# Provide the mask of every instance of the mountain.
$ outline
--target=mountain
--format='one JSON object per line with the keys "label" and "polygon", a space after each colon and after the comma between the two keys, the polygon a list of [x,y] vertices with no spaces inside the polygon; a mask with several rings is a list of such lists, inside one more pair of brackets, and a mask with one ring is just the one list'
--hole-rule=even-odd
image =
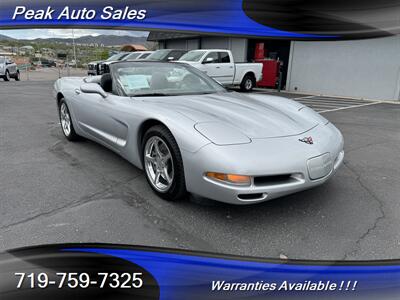
{"label": "mountain", "polygon": [[[147,36],[138,36],[140,37],[126,35],[122,36],[116,35],[101,35],[95,36],[90,35],[86,36],[75,38],[75,43],[80,44],[90,44],[95,43],[100,45],[109,46],[129,44],[145,44],[147,41]],[[15,39],[5,35],[0,34],[0,41],[11,41],[16,40],[30,42],[48,42],[67,43],[71,43],[73,42],[72,38],[39,38],[31,40],[21,39]]]}
{"label": "mountain", "polygon": [[[120,45],[127,44],[143,44],[147,42],[147,37],[143,36],[139,37],[131,36],[103,35],[93,36],[89,35],[87,36],[83,36],[75,39],[75,44],[87,44],[96,43],[100,45],[102,44],[106,46]],[[73,42],[72,38],[48,38],[44,39],[42,38],[38,38],[30,41],[37,42],[50,42],[67,43],[71,43]]]}
{"label": "mountain", "polygon": [[15,39],[5,35],[0,34],[0,40],[4,41],[8,41],[15,40]]}

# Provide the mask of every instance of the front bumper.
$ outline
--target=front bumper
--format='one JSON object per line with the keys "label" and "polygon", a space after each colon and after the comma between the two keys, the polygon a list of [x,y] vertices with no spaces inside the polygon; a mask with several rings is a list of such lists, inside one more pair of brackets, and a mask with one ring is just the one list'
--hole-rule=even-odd
{"label": "front bumper", "polygon": [[[266,139],[255,139],[249,144],[222,146],[217,146],[213,144],[209,144],[195,153],[183,153],[187,191],[208,198],[223,202],[235,204],[250,204],[269,200],[314,187],[322,184],[332,177],[343,162],[344,156],[342,134],[331,124],[319,126],[300,136]],[[252,183],[248,186],[238,186],[207,178],[204,174],[208,171],[252,176]],[[304,135],[312,136],[315,142],[312,146],[299,141]]]}

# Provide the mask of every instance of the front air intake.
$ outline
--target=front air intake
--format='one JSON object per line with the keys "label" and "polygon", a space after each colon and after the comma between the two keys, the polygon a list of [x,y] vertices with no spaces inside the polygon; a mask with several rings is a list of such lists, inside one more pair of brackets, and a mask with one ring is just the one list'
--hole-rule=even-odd
{"label": "front air intake", "polygon": [[295,180],[292,176],[292,174],[280,174],[282,175],[258,176],[254,177],[254,185],[257,186],[266,186],[284,184],[293,182]]}

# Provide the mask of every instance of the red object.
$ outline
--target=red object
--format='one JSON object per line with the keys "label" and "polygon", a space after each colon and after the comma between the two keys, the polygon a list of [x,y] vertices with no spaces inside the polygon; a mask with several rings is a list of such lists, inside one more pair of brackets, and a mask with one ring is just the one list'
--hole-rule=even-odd
{"label": "red object", "polygon": [[276,88],[276,83],[278,79],[279,75],[279,71],[280,63],[278,60],[270,59],[260,59],[255,61],[263,64],[262,73],[262,80],[257,83],[257,86],[262,87]]}
{"label": "red object", "polygon": [[275,88],[279,76],[279,72],[280,62],[274,59],[266,59],[265,57],[266,51],[264,43],[256,43],[255,47],[254,58],[255,62],[261,63],[263,64],[262,73],[262,80],[257,83],[257,86],[264,87]]}
{"label": "red object", "polygon": [[264,59],[265,55],[265,52],[264,43],[256,43],[255,51],[254,56],[254,58],[255,60]]}

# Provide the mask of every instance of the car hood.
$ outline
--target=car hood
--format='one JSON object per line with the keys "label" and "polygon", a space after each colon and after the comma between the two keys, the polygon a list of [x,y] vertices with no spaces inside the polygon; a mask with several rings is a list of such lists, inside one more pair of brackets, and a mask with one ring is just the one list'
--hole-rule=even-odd
{"label": "car hood", "polygon": [[[228,125],[231,128],[235,128],[248,137],[253,139],[258,138],[266,138],[281,137],[301,134],[318,125],[318,120],[311,120],[301,114],[300,109],[304,106],[293,101],[287,99],[265,95],[265,96],[254,98],[246,95],[233,92],[234,93],[225,93],[198,95],[191,95],[168,97],[161,97],[145,98],[144,101],[157,102],[157,106],[163,106],[173,110],[177,111],[191,119],[196,123],[213,123],[216,127]],[[288,105],[281,105],[286,101]],[[282,99],[281,103],[278,99]]]}

